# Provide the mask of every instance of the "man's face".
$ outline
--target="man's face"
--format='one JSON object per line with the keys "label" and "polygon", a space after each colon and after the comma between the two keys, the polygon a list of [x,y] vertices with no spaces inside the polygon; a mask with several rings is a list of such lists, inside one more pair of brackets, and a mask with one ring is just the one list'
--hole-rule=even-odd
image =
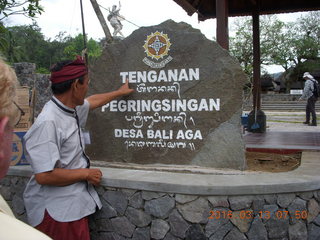
{"label": "man's face", "polygon": [[75,83],[77,84],[77,90],[75,95],[76,101],[76,105],[82,105],[86,96],[88,89],[89,82],[89,78],[88,74],[84,76],[84,81],[82,85],[80,82]]}
{"label": "man's face", "polygon": [[2,179],[6,174],[8,170],[10,164],[11,158],[12,149],[13,129],[9,126],[8,121],[9,121],[7,117],[3,117],[0,121],[0,171],[0,179]]}

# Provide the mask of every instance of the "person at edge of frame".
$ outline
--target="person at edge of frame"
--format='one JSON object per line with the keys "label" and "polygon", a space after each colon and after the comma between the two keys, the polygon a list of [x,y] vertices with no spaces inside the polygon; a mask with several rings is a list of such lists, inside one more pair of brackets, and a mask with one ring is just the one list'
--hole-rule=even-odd
{"label": "person at edge of frame", "polygon": [[[1,59],[0,60],[0,179],[3,179],[7,173],[10,164],[12,152],[13,128],[18,125],[24,112],[22,110],[15,102],[14,99],[16,92],[16,87],[18,84],[16,75],[12,68]],[[7,240],[51,240],[48,236],[17,219],[15,217],[11,209],[0,194],[0,239]]]}
{"label": "person at edge of frame", "polygon": [[118,97],[130,94],[134,90],[129,88],[128,81],[115,91],[90,96],[85,98],[90,80],[87,67],[81,56],[73,61],[63,61],[53,66],[50,79],[53,96],[46,104],[34,123],[24,137],[26,158],[31,164],[34,173],[27,185],[24,194],[24,200],[29,223],[55,240],[89,240],[90,238],[87,216],[93,214],[97,208],[101,209],[102,205],[94,186],[99,185],[103,173],[97,168],[90,168],[90,161],[84,150],[84,136],[81,129],[85,126],[89,110],[95,109]]}
{"label": "person at edge of frame", "polygon": [[[303,79],[305,79],[306,80],[302,95],[299,100],[307,99],[306,110],[306,121],[302,123],[309,125],[310,126],[317,126],[317,122],[315,106],[317,99],[317,97],[313,95],[314,85],[313,81],[318,81],[313,78],[313,77],[309,72],[305,72],[303,75]],[[312,117],[312,121],[310,124],[310,114]]]}

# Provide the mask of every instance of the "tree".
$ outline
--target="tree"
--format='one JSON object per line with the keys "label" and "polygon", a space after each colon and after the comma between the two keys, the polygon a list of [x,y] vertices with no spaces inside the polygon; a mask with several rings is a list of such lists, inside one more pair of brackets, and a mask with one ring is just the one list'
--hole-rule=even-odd
{"label": "tree", "polygon": [[0,21],[1,21],[8,17],[12,15],[25,15],[23,16],[34,18],[37,14],[41,14],[43,12],[43,8],[39,5],[40,0],[0,0]]}
{"label": "tree", "polygon": [[[82,34],[78,34],[75,38],[71,39],[70,40],[64,50],[65,55],[70,59],[72,59],[76,57],[74,56],[81,54],[82,50],[84,49],[83,42],[83,36]],[[87,43],[88,55],[89,59],[91,58],[100,56],[102,51],[101,47],[96,41],[91,38],[90,38]]]}

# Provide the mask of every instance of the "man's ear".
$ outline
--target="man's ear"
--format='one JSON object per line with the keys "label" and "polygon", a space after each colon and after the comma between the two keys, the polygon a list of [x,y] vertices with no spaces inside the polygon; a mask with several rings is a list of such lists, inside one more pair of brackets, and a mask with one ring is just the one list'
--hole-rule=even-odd
{"label": "man's ear", "polygon": [[8,117],[4,117],[0,119],[0,159],[2,159],[4,154],[4,151],[3,146],[5,142],[5,130],[9,122],[9,118]]}

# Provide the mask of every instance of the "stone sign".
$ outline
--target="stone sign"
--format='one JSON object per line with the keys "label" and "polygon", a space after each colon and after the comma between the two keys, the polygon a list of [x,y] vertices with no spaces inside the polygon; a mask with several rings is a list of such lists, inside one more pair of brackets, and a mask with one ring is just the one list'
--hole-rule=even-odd
{"label": "stone sign", "polygon": [[90,133],[92,144],[87,146],[87,152],[92,159],[101,161],[144,164],[157,164],[192,165],[221,168],[245,169],[244,146],[241,133],[240,124],[242,101],[242,91],[246,78],[239,65],[230,55],[215,42],[209,40],[198,30],[185,23],[179,23],[169,20],[159,25],[140,28],[123,40],[106,46],[101,57],[91,64],[90,75],[91,80],[89,94],[95,94],[115,90],[119,87],[128,79],[130,87],[136,91],[129,96],[117,99],[91,113],[88,120],[87,129]]}

